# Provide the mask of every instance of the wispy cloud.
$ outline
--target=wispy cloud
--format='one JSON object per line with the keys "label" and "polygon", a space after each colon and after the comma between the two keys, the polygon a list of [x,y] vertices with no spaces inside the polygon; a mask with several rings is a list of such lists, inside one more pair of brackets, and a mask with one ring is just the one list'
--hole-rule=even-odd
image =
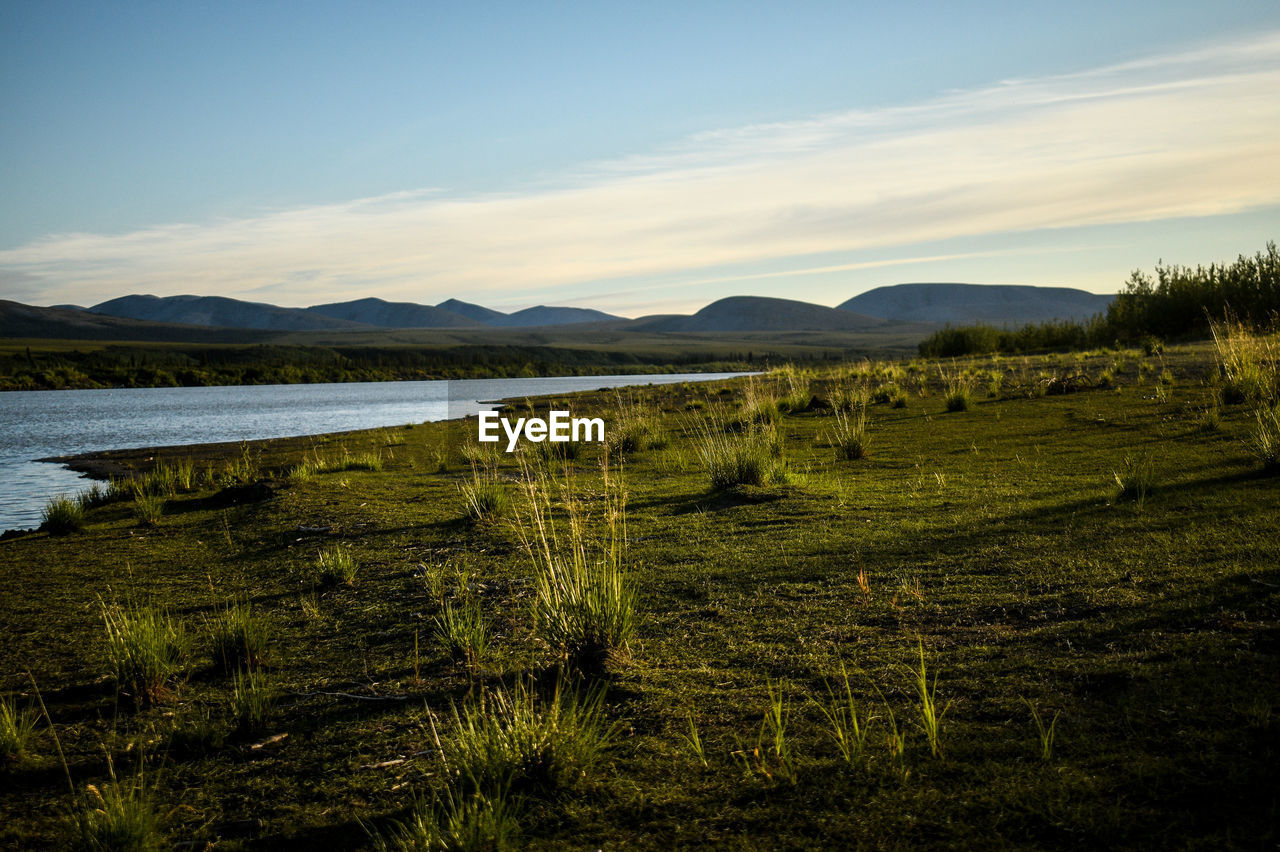
{"label": "wispy cloud", "polygon": [[[228,294],[300,305],[368,295],[429,301],[456,295],[510,304],[564,294],[606,293],[618,282],[677,276],[691,286],[749,278],[751,264],[770,264],[761,276],[841,267],[813,259],[957,238],[1028,230],[1235,213],[1280,201],[1280,32],[1252,39],[1057,77],[1007,81],[982,90],[949,93],[923,104],[816,116],[802,121],[707,132],[667,150],[585,167],[549,189],[463,197],[426,190],[278,212],[247,219],[156,227],[121,235],[58,234],[0,254],[0,289],[17,280],[25,297],[39,280],[41,302],[92,301],[128,292]],[[907,254],[882,264],[925,260]],[[654,301],[637,292],[636,306]]]}

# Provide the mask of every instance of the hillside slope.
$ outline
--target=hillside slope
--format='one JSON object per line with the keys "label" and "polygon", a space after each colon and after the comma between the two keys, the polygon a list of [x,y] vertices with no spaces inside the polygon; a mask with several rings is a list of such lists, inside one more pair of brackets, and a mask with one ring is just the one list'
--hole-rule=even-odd
{"label": "hillside slope", "polygon": [[638,330],[672,332],[787,331],[819,331],[834,330],[861,331],[884,327],[887,323],[879,318],[794,300],[751,296],[735,296],[716,301],[690,316],[661,316],[639,320],[632,327]]}
{"label": "hillside slope", "polygon": [[1070,288],[1015,285],[992,285],[949,283],[910,283],[875,288],[838,305],[838,309],[890,320],[947,323],[954,325],[985,323],[997,325],[1019,325],[1058,319],[1084,320],[1104,310],[1114,297]]}

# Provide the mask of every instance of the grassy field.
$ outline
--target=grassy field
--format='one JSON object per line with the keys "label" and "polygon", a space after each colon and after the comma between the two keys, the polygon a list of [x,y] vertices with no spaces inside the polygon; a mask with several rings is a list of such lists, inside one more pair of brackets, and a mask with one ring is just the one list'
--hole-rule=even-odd
{"label": "grassy field", "polygon": [[110,463],[138,475],[50,512],[49,531],[0,542],[1,692],[0,846],[38,849],[105,841],[239,848],[1273,848],[1280,839],[1280,511],[1274,353],[1255,340],[1222,366],[1212,346],[934,363],[851,363],[819,372],[786,369],[760,378],[534,401],[607,417],[609,446],[573,445],[560,453],[491,454],[465,436],[475,425],[433,424],[249,445],[111,454]]}

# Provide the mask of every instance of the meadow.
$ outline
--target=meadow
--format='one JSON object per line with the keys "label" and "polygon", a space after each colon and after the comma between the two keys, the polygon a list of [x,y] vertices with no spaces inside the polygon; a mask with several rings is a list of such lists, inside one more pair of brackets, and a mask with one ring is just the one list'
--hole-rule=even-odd
{"label": "meadow", "polygon": [[598,848],[1274,848],[1280,823],[1280,423],[1275,341],[1222,327],[1217,343],[1073,353],[786,367],[755,378],[511,402],[515,414],[561,409],[607,419],[606,444],[533,445],[511,456],[474,442],[475,420],[245,444],[111,453],[119,478],[49,507],[43,531],[0,541],[0,762],[0,845],[18,848],[334,848],[405,849]]}

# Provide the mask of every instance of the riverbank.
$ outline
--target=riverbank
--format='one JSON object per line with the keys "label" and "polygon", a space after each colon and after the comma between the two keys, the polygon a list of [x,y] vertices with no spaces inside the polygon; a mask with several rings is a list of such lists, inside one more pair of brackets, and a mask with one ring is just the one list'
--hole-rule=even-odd
{"label": "riverbank", "polygon": [[[1222,402],[1212,350],[1197,348],[990,360],[866,364],[740,380],[581,394],[573,413],[605,416],[612,446],[578,445],[564,453],[488,454],[459,422],[109,456],[120,468],[151,475],[160,508],[125,494],[87,509],[80,530],[0,542],[0,607],[9,628],[0,652],[0,691],[34,697],[29,670],[53,719],[0,775],[0,845],[63,848],[93,794],[134,789],[167,841],[235,848],[369,848],[419,811],[429,823],[456,801],[494,816],[495,781],[469,782],[465,722],[482,699],[495,719],[513,702],[536,721],[553,712],[557,680],[600,725],[512,770],[498,811],[524,848],[1263,847],[1276,843],[1280,692],[1280,477],[1267,475],[1248,443],[1257,423],[1252,402]],[[597,659],[566,647],[548,627],[535,510],[557,530],[551,549],[621,566],[634,617],[629,632]],[[184,632],[183,649],[152,692],[113,670],[103,619],[149,607]],[[215,640],[232,611],[250,614],[255,685],[250,688]],[[485,642],[446,627],[462,612],[478,614]]]}

